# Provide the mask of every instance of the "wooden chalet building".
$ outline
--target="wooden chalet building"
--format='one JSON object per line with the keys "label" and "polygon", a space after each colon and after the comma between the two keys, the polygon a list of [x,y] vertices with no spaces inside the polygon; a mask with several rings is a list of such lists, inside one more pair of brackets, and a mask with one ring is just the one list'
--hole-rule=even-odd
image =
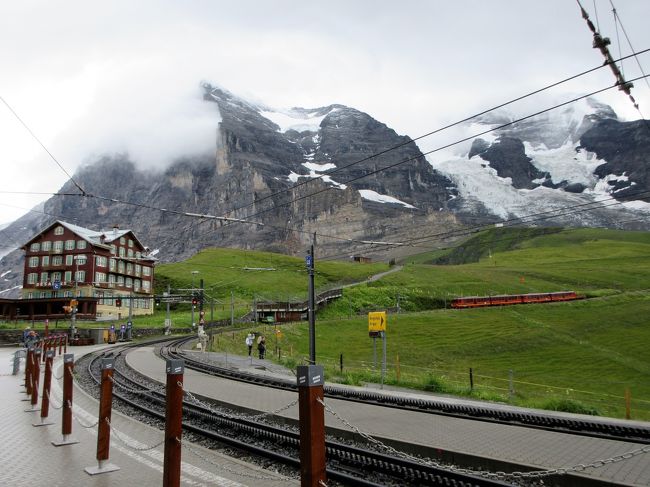
{"label": "wooden chalet building", "polygon": [[130,315],[153,314],[153,286],[155,258],[148,255],[148,249],[142,244],[131,230],[120,230],[117,226],[107,232],[92,230],[61,221],[56,221],[31,239],[22,247],[25,253],[22,299],[16,302],[14,318],[31,320],[60,319],[67,317],[65,307],[70,306],[73,299],[77,302],[77,318],[103,320],[120,319]]}

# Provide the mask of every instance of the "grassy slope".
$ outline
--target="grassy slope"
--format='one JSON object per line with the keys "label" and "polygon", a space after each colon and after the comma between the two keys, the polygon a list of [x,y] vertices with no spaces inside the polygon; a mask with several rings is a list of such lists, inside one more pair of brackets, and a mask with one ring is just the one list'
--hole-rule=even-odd
{"label": "grassy slope", "polygon": [[[579,401],[603,414],[622,416],[624,412],[623,391],[629,386],[633,397],[633,417],[650,419],[650,357],[647,352],[650,330],[647,324],[650,301],[646,291],[650,269],[650,233],[579,230],[556,233],[519,242],[518,249],[493,253],[474,264],[446,266],[408,264],[404,271],[390,275],[378,282],[346,290],[346,298],[318,318],[317,355],[320,361],[332,364],[327,373],[334,377],[339,358],[342,353],[348,374],[354,368],[361,379],[379,380],[369,367],[372,357],[372,342],[367,335],[366,317],[341,320],[354,308],[363,308],[374,301],[377,309],[394,305],[396,293],[400,293],[403,309],[425,303],[440,303],[449,295],[513,293],[573,289],[597,298],[577,302],[470,310],[439,310],[390,316],[388,333],[389,381],[396,381],[395,358],[400,357],[401,383],[411,384],[438,380],[445,383],[445,390],[460,392],[468,388],[468,367],[474,368],[476,385],[490,397],[507,399],[508,371],[514,370],[515,403],[539,405],[552,396]],[[307,355],[306,326],[301,325],[284,326],[280,345],[285,356],[290,350],[297,357]],[[240,336],[236,338],[232,348],[238,349]]]}

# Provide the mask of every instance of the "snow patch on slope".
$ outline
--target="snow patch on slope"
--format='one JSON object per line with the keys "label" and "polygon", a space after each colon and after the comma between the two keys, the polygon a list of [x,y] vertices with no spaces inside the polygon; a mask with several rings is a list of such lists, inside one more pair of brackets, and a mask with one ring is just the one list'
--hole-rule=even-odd
{"label": "snow patch on slope", "polygon": [[398,204],[411,209],[417,209],[415,206],[411,205],[391,196],[381,194],[376,192],[372,190],[359,190],[360,195],[363,199],[380,203],[387,203]]}
{"label": "snow patch on slope", "polygon": [[300,111],[293,109],[272,111],[274,110],[265,110],[258,112],[264,117],[279,126],[279,132],[285,132],[289,130],[318,132],[320,128],[321,123],[325,117],[337,109],[335,108],[324,114],[320,110],[308,111]]}
{"label": "snow patch on slope", "polygon": [[563,181],[571,183],[580,183],[588,187],[593,187],[597,181],[597,177],[594,174],[595,169],[607,161],[597,158],[595,154],[582,149],[578,149],[579,144],[566,143],[561,147],[554,149],[548,149],[544,146],[533,147],[529,142],[524,142],[526,155],[530,157],[534,166],[541,171],[548,172],[551,176],[553,183],[557,184]]}

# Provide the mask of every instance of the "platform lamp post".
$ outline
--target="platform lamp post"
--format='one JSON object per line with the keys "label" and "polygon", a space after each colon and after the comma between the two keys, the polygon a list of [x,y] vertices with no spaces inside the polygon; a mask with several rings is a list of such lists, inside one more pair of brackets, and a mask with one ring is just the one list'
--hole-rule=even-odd
{"label": "platform lamp post", "polygon": [[[195,270],[191,271],[192,277],[192,289],[191,294],[192,292],[192,298],[194,298],[195,282],[195,276],[200,272]],[[194,329],[195,325],[194,314],[194,305],[192,301],[191,314],[192,328]]]}

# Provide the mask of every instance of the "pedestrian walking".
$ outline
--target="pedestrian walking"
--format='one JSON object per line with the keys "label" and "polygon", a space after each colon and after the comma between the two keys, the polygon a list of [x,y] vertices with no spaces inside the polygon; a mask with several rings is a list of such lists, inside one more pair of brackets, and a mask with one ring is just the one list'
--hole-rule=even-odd
{"label": "pedestrian walking", "polygon": [[246,345],[248,348],[248,356],[251,356],[255,337],[253,332],[252,331],[246,336],[245,341]]}
{"label": "pedestrian walking", "polygon": [[266,346],[265,337],[262,335],[258,341],[258,345],[259,359],[263,359],[265,358]]}

